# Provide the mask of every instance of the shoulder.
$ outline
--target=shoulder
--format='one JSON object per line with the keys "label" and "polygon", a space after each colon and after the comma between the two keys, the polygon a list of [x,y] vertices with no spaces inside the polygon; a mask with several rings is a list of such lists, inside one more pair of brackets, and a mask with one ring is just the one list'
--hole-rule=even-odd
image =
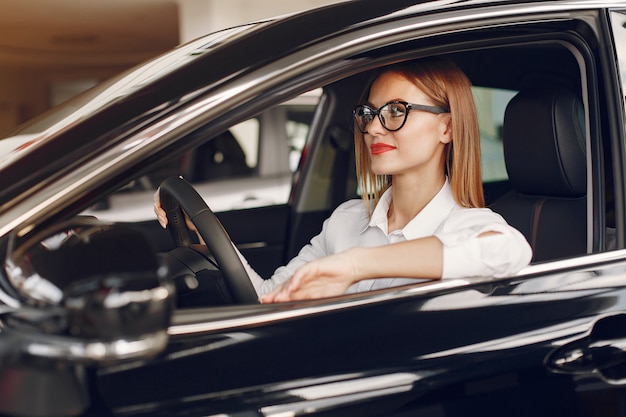
{"label": "shoulder", "polygon": [[333,214],[338,213],[336,214],[347,213],[366,213],[366,207],[364,202],[360,199],[353,199],[346,201],[341,204],[334,210]]}
{"label": "shoulder", "polygon": [[456,205],[451,211],[446,221],[446,224],[453,227],[460,224],[466,226],[484,224],[507,224],[502,216],[488,208],[467,208]]}
{"label": "shoulder", "polygon": [[361,227],[369,223],[369,215],[366,207],[363,201],[359,199],[352,199],[340,204],[329,217],[328,222],[341,226],[341,228],[352,226],[356,226]]}

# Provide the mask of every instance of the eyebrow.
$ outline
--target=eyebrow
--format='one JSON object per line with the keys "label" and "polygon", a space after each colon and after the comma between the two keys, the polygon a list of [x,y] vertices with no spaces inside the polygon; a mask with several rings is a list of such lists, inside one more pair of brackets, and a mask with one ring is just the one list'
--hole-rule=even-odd
{"label": "eyebrow", "polygon": [[[395,98],[393,99],[387,100],[381,107],[391,102],[409,102],[408,100],[401,98]],[[366,105],[373,108],[377,109],[380,107],[375,105],[372,102],[368,101],[365,103],[364,104]]]}

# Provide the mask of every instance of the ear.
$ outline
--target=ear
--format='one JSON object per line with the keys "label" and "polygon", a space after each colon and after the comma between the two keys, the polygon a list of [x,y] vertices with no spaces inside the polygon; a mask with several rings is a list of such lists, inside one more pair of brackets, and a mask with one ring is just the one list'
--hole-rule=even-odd
{"label": "ear", "polygon": [[449,114],[445,114],[441,116],[440,131],[440,143],[447,144],[453,141],[451,116]]}

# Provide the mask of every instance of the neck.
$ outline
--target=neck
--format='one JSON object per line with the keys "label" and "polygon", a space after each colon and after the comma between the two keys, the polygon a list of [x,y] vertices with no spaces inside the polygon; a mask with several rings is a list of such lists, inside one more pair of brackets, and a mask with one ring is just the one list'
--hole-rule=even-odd
{"label": "neck", "polygon": [[390,231],[402,229],[412,219],[430,202],[441,189],[445,182],[445,176],[442,174],[428,178],[419,178],[404,176],[394,176],[392,182],[392,201],[388,213],[388,230]]}

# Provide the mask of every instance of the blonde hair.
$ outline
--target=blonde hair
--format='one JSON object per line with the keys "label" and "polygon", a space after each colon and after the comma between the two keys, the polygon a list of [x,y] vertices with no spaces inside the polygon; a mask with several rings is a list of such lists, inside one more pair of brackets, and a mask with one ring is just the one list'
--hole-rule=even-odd
{"label": "blonde hair", "polygon": [[[445,146],[445,172],[449,179],[453,196],[456,202],[463,207],[484,207],[484,199],[480,167],[480,138],[477,114],[469,79],[452,61],[437,57],[423,59],[397,64],[380,69],[364,91],[361,102],[366,102],[372,83],[383,74],[391,72],[401,75],[412,82],[431,99],[435,106],[446,107],[450,109],[452,132],[452,141]],[[354,134],[357,177],[362,196],[371,213],[383,193],[391,184],[391,177],[387,175],[377,175],[370,171],[370,155],[364,141],[363,134],[354,126]]]}

